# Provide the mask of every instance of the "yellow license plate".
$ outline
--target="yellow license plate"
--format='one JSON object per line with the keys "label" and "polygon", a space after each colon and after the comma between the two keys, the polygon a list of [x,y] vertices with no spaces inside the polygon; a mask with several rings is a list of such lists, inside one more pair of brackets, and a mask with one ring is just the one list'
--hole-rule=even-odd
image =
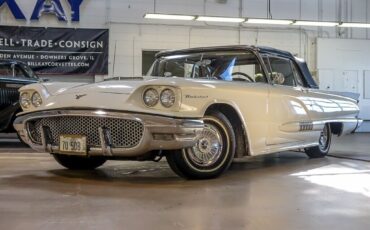
{"label": "yellow license plate", "polygon": [[72,154],[81,155],[85,155],[87,154],[86,141],[86,136],[76,135],[60,135],[60,140],[59,147],[61,152]]}

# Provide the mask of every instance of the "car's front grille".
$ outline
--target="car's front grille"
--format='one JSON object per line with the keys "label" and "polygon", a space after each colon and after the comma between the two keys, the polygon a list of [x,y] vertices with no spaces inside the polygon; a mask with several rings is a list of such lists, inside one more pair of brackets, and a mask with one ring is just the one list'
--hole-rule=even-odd
{"label": "car's front grille", "polygon": [[138,121],[115,118],[94,117],[74,116],[62,116],[58,117],[51,117],[38,119],[27,122],[27,125],[30,137],[33,143],[37,144],[41,144],[41,131],[42,127],[49,127],[50,129],[53,144],[59,144],[59,139],[60,135],[84,135],[87,139],[87,145],[91,147],[97,147],[101,146],[99,132],[99,127],[109,129],[113,146],[121,148],[131,148],[137,146],[140,142],[142,138],[144,130],[143,124]]}

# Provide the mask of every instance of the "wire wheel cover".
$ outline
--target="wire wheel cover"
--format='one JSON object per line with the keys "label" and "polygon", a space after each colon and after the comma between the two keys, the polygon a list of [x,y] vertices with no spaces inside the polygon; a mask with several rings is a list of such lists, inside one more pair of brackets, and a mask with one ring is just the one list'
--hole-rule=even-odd
{"label": "wire wheel cover", "polygon": [[187,154],[192,162],[194,164],[201,167],[205,167],[210,166],[216,163],[220,158],[222,154],[223,146],[223,142],[222,135],[218,127],[210,123],[206,123],[203,131],[199,132],[197,138],[197,142],[195,146],[186,150]]}

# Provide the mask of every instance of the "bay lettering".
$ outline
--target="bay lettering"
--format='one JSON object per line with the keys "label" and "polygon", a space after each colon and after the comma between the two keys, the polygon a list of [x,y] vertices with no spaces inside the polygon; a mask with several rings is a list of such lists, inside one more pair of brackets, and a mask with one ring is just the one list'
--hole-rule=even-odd
{"label": "bay lettering", "polygon": [[[48,14],[55,15],[59,21],[67,21],[67,17],[64,10],[60,0],[36,0],[35,6],[30,19],[33,20],[38,20],[44,14]],[[0,8],[4,5],[8,6],[15,19],[20,20],[27,20],[23,12],[15,0],[0,0]],[[71,8],[71,22],[78,22],[80,19],[80,6],[84,0],[67,0]]]}

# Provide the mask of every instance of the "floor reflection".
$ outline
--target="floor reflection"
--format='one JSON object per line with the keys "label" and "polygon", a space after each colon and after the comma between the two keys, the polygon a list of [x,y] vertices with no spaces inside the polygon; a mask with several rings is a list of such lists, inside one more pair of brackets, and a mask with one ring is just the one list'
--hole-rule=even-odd
{"label": "floor reflection", "polygon": [[315,184],[329,187],[341,190],[346,192],[355,193],[361,194],[365,196],[370,197],[370,169],[359,169],[357,164],[345,162],[339,162],[341,163],[332,164],[317,168],[292,174],[290,175],[298,177]]}

